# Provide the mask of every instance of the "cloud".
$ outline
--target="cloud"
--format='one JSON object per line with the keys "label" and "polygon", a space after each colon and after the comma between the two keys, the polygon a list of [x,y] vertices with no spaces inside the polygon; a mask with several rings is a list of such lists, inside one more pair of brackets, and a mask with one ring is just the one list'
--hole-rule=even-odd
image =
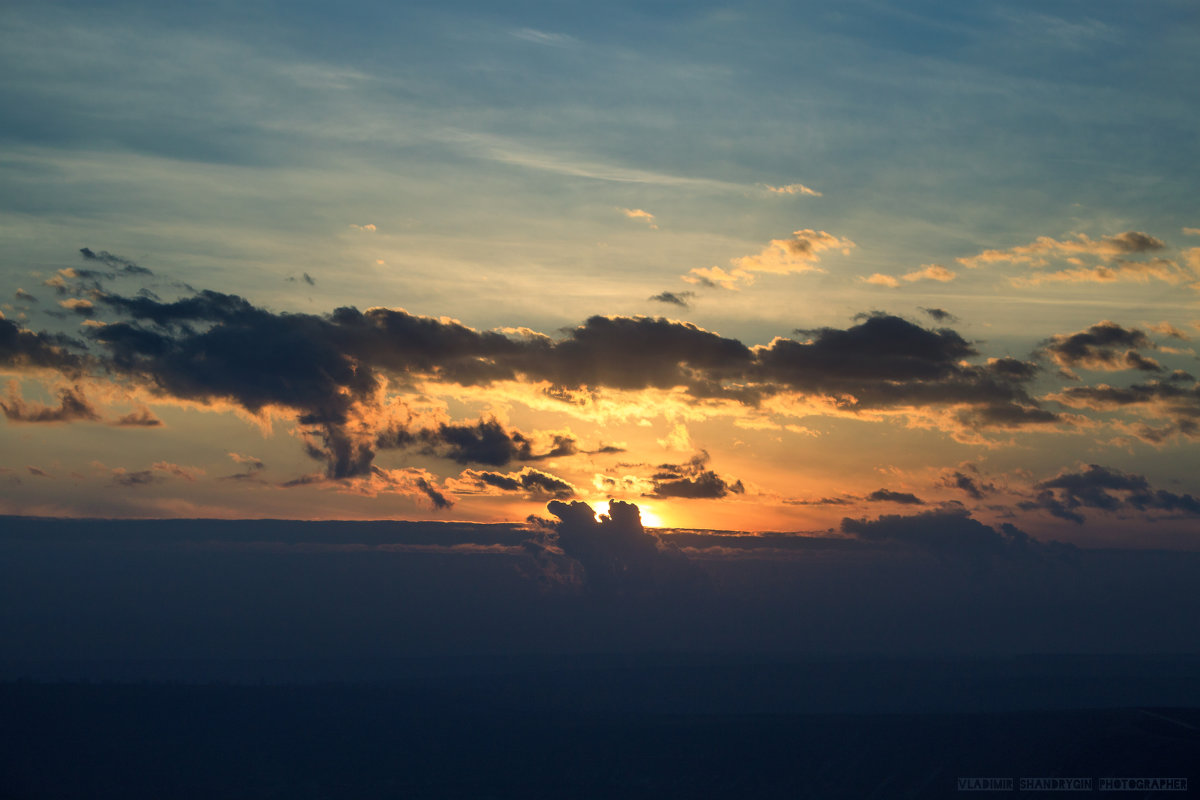
{"label": "cloud", "polygon": [[1091,267],[1082,267],[1049,273],[1040,273],[1012,279],[1013,285],[1020,287],[1030,287],[1049,282],[1084,283],[1096,283],[1131,282],[1145,283],[1152,279],[1160,280],[1170,284],[1177,285],[1195,278],[1181,269],[1175,261],[1163,258],[1156,258],[1146,262],[1118,260],[1114,266],[1099,265]]}
{"label": "cloud", "polygon": [[949,322],[954,323],[959,321],[957,317],[951,313],[941,308],[924,308],[923,306],[920,310],[932,318],[935,322],[942,323]]}
{"label": "cloud", "polygon": [[36,404],[28,404],[19,396],[16,381],[9,383],[7,400],[0,400],[0,408],[9,422],[24,423],[47,423],[68,422],[78,420],[99,420],[99,415],[78,386],[58,390],[59,404],[57,408]]}
{"label": "cloud", "polygon": [[547,523],[554,536],[543,544],[560,548],[565,555],[580,564],[587,589],[596,594],[610,596],[656,594],[669,594],[696,582],[699,578],[679,550],[643,528],[638,507],[634,504],[613,500],[609,501],[608,514],[599,517],[587,503],[577,501],[569,503],[554,500],[546,507],[559,521]]}
{"label": "cloud", "polygon": [[945,477],[942,482],[943,486],[960,489],[974,500],[982,500],[986,494],[996,492],[996,487],[991,484],[980,482],[975,478],[960,471],[956,471]]}
{"label": "cloud", "polygon": [[647,496],[662,498],[693,499],[720,499],[731,493],[744,494],[745,488],[741,481],[720,476],[712,470],[705,468],[709,460],[708,452],[702,451],[685,464],[660,464],[658,470],[652,477],[652,490]]}
{"label": "cloud", "polygon": [[940,265],[934,264],[922,265],[922,268],[897,277],[876,273],[866,278],[860,278],[861,282],[893,288],[898,288],[901,281],[908,282],[914,282],[924,280],[932,280],[940,282],[948,282],[956,279],[956,273]]}
{"label": "cloud", "polygon": [[1186,333],[1168,322],[1164,321],[1159,323],[1147,325],[1148,329],[1160,335],[1184,341],[1190,341],[1190,336]]}
{"label": "cloud", "polygon": [[350,224],[349,228],[363,232],[372,233],[377,231],[377,226],[371,222],[363,225],[354,224]]}
{"label": "cloud", "polygon": [[521,472],[504,474],[492,472],[469,470],[464,471],[460,477],[462,481],[473,484],[478,488],[490,487],[505,492],[523,493],[528,498],[544,497],[548,496],[560,500],[570,499],[578,495],[578,490],[570,483],[552,475],[526,466]]}
{"label": "cloud", "polygon": [[227,452],[229,458],[242,467],[242,471],[229,475],[223,477],[228,480],[257,480],[261,472],[265,470],[266,466],[262,460],[256,457],[244,455],[234,452]]}
{"label": "cloud", "polygon": [[912,493],[898,492],[882,488],[867,495],[866,500],[869,502],[890,502],[899,504],[914,505],[924,505],[924,501],[917,497]]}
{"label": "cloud", "polygon": [[655,222],[655,215],[651,213],[641,209],[618,208],[617,210],[624,214],[627,218],[646,222],[651,229],[657,230],[658,226]]}
{"label": "cloud", "polygon": [[14,293],[14,297],[18,300],[29,302],[38,302],[36,297],[27,291],[19,287]]}
{"label": "cloud", "polygon": [[553,32],[549,32],[531,28],[521,28],[511,32],[511,35],[519,39],[541,45],[556,47],[566,47],[579,43],[575,37],[565,34]]}
{"label": "cloud", "polygon": [[1104,236],[1097,240],[1092,239],[1085,234],[1075,234],[1073,239],[1058,240],[1047,236],[1038,237],[1034,242],[1005,250],[997,249],[985,250],[973,257],[961,257],[955,260],[970,269],[998,263],[1025,264],[1036,267],[1045,266],[1050,258],[1062,258],[1074,256],[1088,256],[1109,260],[1122,256],[1162,250],[1166,246],[1163,241],[1140,231],[1127,231],[1113,236]]}
{"label": "cloud", "polygon": [[690,308],[689,301],[697,295],[692,291],[675,292],[664,291],[647,299],[649,300],[678,306],[685,309]]}
{"label": "cloud", "polygon": [[1182,232],[1186,235],[1195,235],[1200,236],[1200,228],[1187,227],[1183,227]]}
{"label": "cloud", "polygon": [[952,507],[924,512],[914,516],[886,515],[874,520],[844,518],[841,523],[842,532],[867,541],[892,541],[919,547],[947,555],[970,556],[997,556],[1026,554],[1039,547],[1039,543],[1018,528],[1006,523],[997,529],[973,519],[966,510]]}
{"label": "cloud", "polygon": [[94,304],[90,301],[86,299],[74,298],[70,298],[58,302],[61,307],[81,316],[89,317],[95,314]]}
{"label": "cloud", "polygon": [[1145,476],[1092,464],[1081,472],[1064,472],[1053,478],[1036,484],[1034,488],[1040,491],[1036,500],[1020,502],[1019,507],[1025,510],[1043,509],[1058,517],[1082,524],[1085,518],[1076,509],[1087,508],[1109,513],[1132,509],[1140,512],[1158,511],[1187,516],[1200,516],[1200,500],[1189,494],[1181,495],[1152,487]]}
{"label": "cloud", "polygon": [[775,186],[767,184],[759,184],[770,193],[780,195],[799,195],[819,197],[824,196],[820,192],[798,183],[779,186]]}
{"label": "cloud", "polygon": [[69,352],[69,348],[79,346],[79,342],[59,334],[34,333],[9,320],[0,318],[0,367],[56,369],[70,376],[79,374],[85,363],[82,358]]}
{"label": "cloud", "polygon": [[112,277],[118,274],[145,276],[153,275],[152,271],[125,258],[110,253],[106,251],[95,252],[85,246],[78,251],[85,260],[97,262],[107,267],[112,271],[104,273],[107,277]]}
{"label": "cloud", "polygon": [[793,232],[792,239],[773,239],[764,249],[757,254],[731,259],[733,270],[728,271],[716,266],[708,268],[694,268],[682,279],[706,286],[734,289],[740,284],[750,284],[754,282],[756,273],[783,275],[825,271],[816,265],[825,251],[836,250],[846,254],[857,245],[851,240],[837,237],[824,231],[805,229]]}
{"label": "cloud", "polygon": [[1155,343],[1142,331],[1135,328],[1127,329],[1112,321],[1104,320],[1082,331],[1070,334],[1058,334],[1043,342],[1037,353],[1045,356],[1065,370],[1080,367],[1092,370],[1113,371],[1130,369],[1144,371],[1162,372],[1163,368],[1155,361],[1136,352],[1136,348],[1157,349]]}
{"label": "cloud", "polygon": [[38,467],[30,465],[27,465],[26,469],[32,476],[39,477],[50,479],[54,477],[44,470]]}
{"label": "cloud", "polygon": [[1101,411],[1130,411],[1154,418],[1170,419],[1170,425],[1157,429],[1141,425],[1130,430],[1139,439],[1151,444],[1160,444],[1174,437],[1200,438],[1200,383],[1187,373],[1177,372],[1164,380],[1154,380],[1125,387],[1115,387],[1105,384],[1093,386],[1066,387],[1049,395],[1045,398],[1072,408],[1083,408]]}
{"label": "cloud", "polygon": [[112,423],[117,426],[136,427],[156,427],[164,425],[162,420],[157,417],[145,406],[139,406],[138,408],[120,417]]}

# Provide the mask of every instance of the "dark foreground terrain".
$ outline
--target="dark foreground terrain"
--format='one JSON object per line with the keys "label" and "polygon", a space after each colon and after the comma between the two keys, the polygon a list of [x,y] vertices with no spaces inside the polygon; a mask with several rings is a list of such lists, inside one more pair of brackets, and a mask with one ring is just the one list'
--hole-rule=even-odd
{"label": "dark foreground terrain", "polygon": [[[9,798],[499,798],[784,797],[911,798],[981,796],[958,791],[958,778],[1187,778],[1194,789],[1200,769],[1200,706],[1085,708],[1129,699],[1188,695],[1195,673],[1133,680],[1112,662],[1017,662],[834,662],[784,665],[559,663],[550,671],[519,663],[497,671],[480,671],[480,664],[420,664],[400,681],[271,683],[250,681],[11,679],[0,685],[0,795]],[[1183,797],[1189,792],[1140,792],[1105,793],[1105,797]],[[985,797],[1044,796],[1014,789]]]}

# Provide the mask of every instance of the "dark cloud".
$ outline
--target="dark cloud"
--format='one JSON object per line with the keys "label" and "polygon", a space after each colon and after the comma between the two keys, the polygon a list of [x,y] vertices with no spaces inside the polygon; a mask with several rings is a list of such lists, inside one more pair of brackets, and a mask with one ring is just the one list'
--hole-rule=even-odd
{"label": "dark cloud", "polygon": [[839,406],[849,411],[902,406],[971,405],[978,412],[962,414],[962,420],[974,426],[1006,425],[1012,416],[1032,420],[1038,411],[1050,421],[1057,418],[1049,412],[1043,412],[1023,386],[1037,374],[1036,365],[1011,359],[993,359],[983,365],[966,365],[963,360],[979,354],[974,347],[951,329],[927,330],[898,317],[876,312],[865,317],[862,322],[846,330],[827,328],[804,332],[811,336],[805,343],[782,338],[757,351],[757,375],[764,383],[781,385],[795,391],[837,397]]}
{"label": "dark cloud", "polygon": [[117,273],[146,276],[153,275],[152,271],[125,258],[110,253],[106,251],[94,252],[90,248],[84,247],[79,251],[85,260],[101,263],[115,272],[106,274],[107,277],[112,277]]}
{"label": "dark cloud", "polygon": [[957,317],[951,313],[941,308],[923,308],[919,309],[930,316],[935,322],[942,323],[948,322],[953,323],[958,321]]}
{"label": "dark cloud", "polygon": [[848,498],[821,498],[819,499],[786,499],[782,502],[789,505],[812,506],[835,505],[853,505],[855,502]]}
{"label": "dark cloud", "polygon": [[123,470],[115,470],[113,476],[113,481],[115,484],[127,487],[135,487],[149,485],[162,481],[162,477],[156,474],[151,470],[142,470],[130,472]]}
{"label": "dark cloud", "polygon": [[26,468],[31,475],[44,478],[52,479],[53,476],[37,466],[28,465]]}
{"label": "dark cloud", "polygon": [[898,492],[882,488],[867,495],[866,500],[870,502],[890,502],[899,504],[916,505],[924,505],[924,501],[917,497],[912,493]]}
{"label": "dark cloud", "polygon": [[306,272],[302,274],[302,280],[310,286],[315,286],[317,281]]}
{"label": "dark cloud", "polygon": [[841,531],[865,540],[899,542],[950,555],[975,556],[987,556],[1024,553],[1040,545],[1020,529],[1006,523],[997,529],[973,519],[966,510],[958,508],[944,508],[910,516],[886,515],[874,520],[844,518],[841,523]]}
{"label": "dark cloud", "polygon": [[82,344],[68,337],[56,334],[34,333],[7,319],[0,318],[0,367],[33,368],[53,368],[71,376],[77,375],[83,367],[83,358],[70,352],[68,348],[77,347]]}
{"label": "dark cloud", "polygon": [[678,550],[644,529],[637,505],[613,500],[609,502],[609,513],[598,518],[590,505],[579,501],[568,503],[553,500],[546,507],[559,520],[548,524],[555,535],[551,543],[582,566],[587,588],[600,595],[657,594],[675,591],[699,578]]}
{"label": "dark cloud", "polygon": [[162,420],[157,417],[146,406],[141,406],[136,409],[118,418],[113,424],[119,426],[142,427],[156,427],[164,425]]}
{"label": "dark cloud", "polygon": [[243,471],[226,476],[225,478],[231,480],[249,480],[258,479],[261,472],[265,470],[266,466],[264,462],[260,459],[255,457],[242,455],[234,452],[227,453],[231,459],[242,467]]}
{"label": "dark cloud", "polygon": [[685,309],[690,308],[690,301],[696,296],[695,292],[688,291],[678,292],[664,291],[647,299],[649,300],[678,306]]}
{"label": "dark cloud", "polygon": [[960,489],[973,499],[980,500],[987,494],[994,492],[995,488],[993,484],[982,483],[975,478],[960,471],[955,471],[944,479],[942,485],[953,488]]}
{"label": "dark cloud", "polygon": [[1079,523],[1085,520],[1076,509],[1089,508],[1107,512],[1117,512],[1130,509],[1141,511],[1161,511],[1169,513],[1200,516],[1200,500],[1189,494],[1181,495],[1153,488],[1145,476],[1093,464],[1081,472],[1064,472],[1053,478],[1034,485],[1040,492],[1035,500],[1022,502],[1021,507],[1027,510],[1038,508],[1045,509],[1053,515]]}
{"label": "dark cloud", "polygon": [[68,422],[78,420],[99,420],[99,415],[78,387],[66,388],[58,390],[59,400],[58,407],[26,403],[17,393],[14,385],[10,385],[9,394],[6,400],[0,400],[0,408],[9,422],[30,423],[45,423]]}
{"label": "dark cloud", "polygon": [[1145,332],[1135,328],[1127,329],[1116,323],[1105,320],[1082,331],[1071,334],[1059,334],[1044,342],[1038,352],[1065,369],[1080,368],[1110,371],[1128,369],[1147,371],[1161,371],[1162,367],[1155,361],[1136,352],[1137,348],[1155,349],[1155,345]]}
{"label": "dark cloud", "polygon": [[548,496],[562,501],[577,496],[577,490],[570,483],[547,473],[531,468],[526,468],[519,473],[502,474],[484,471],[477,472],[469,470],[463,474],[465,478],[508,492],[524,492],[528,497]]}
{"label": "dark cloud", "polygon": [[1160,250],[1166,247],[1164,241],[1145,233],[1133,230],[1110,236],[1102,237],[1103,242],[1111,245],[1125,253],[1139,253]]}
{"label": "dark cloud", "polygon": [[450,508],[453,504],[441,491],[436,488],[426,479],[422,477],[415,480],[415,486],[421,492],[430,500],[435,509],[441,510]]}
{"label": "dark cloud", "polygon": [[1187,373],[1177,372],[1164,380],[1156,380],[1124,387],[1115,387],[1104,384],[1095,386],[1067,387],[1051,395],[1050,399],[1072,408],[1085,408],[1102,411],[1133,411],[1149,416],[1170,419],[1169,426],[1154,428],[1144,425],[1133,427],[1132,433],[1150,444],[1158,444],[1177,436],[1200,439],[1200,383]]}
{"label": "dark cloud", "polygon": [[[369,475],[378,448],[421,446],[456,462],[497,466],[583,452],[565,438],[546,452],[534,452],[530,436],[489,422],[445,424],[435,430],[398,430],[379,421],[387,417],[379,406],[383,376],[399,387],[427,379],[476,387],[512,380],[543,382],[549,395],[567,398],[600,388],[684,390],[696,402],[720,398],[753,406],[770,394],[797,393],[831,398],[845,411],[938,406],[967,406],[957,421],[973,427],[1007,427],[1058,422],[1058,416],[1041,408],[1025,389],[1037,373],[1037,365],[1008,358],[971,366],[965,360],[979,355],[974,346],[950,329],[929,330],[882,312],[867,315],[847,330],[824,328],[807,332],[807,340],[778,339],[755,349],[688,323],[658,318],[593,316],[557,339],[477,331],[451,320],[420,317],[398,309],[339,308],[326,315],[270,312],[234,295],[202,290],[168,302],[147,294],[125,295],[96,289],[88,295],[120,318],[91,332],[97,368],[133,380],[162,395],[204,403],[230,402],[256,414],[269,407],[292,408],[306,433],[308,453],[325,462],[327,478],[338,479]],[[0,353],[18,349],[26,359],[80,359],[41,335],[19,332],[11,324],[0,332]],[[715,496],[741,488],[738,482],[696,473],[659,486],[660,496]]]}
{"label": "dark cloud", "polygon": [[38,302],[36,297],[24,289],[18,288],[14,293],[14,297],[18,300],[29,302]]}
{"label": "dark cloud", "polygon": [[708,452],[702,451],[685,464],[660,464],[657,472],[652,476],[653,490],[646,496],[662,498],[695,499],[716,499],[724,497],[731,493],[743,494],[745,489],[741,481],[722,477],[712,470],[705,468],[709,460]]}

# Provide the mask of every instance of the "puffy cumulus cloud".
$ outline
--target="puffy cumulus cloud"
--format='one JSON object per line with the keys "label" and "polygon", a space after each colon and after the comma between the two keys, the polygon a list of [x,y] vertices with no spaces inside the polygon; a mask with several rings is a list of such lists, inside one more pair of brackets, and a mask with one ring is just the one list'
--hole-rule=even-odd
{"label": "puffy cumulus cloud", "polygon": [[1189,494],[1182,495],[1151,487],[1145,476],[1093,464],[1081,471],[1061,473],[1053,478],[1037,483],[1034,488],[1040,492],[1035,499],[1021,502],[1018,506],[1025,510],[1042,509],[1059,518],[1082,524],[1085,520],[1079,509],[1085,508],[1110,513],[1133,510],[1140,512],[1161,512],[1177,516],[1200,516],[1200,500]]}
{"label": "puffy cumulus cloud", "polygon": [[955,272],[937,264],[927,264],[918,269],[897,277],[876,273],[868,277],[859,279],[865,283],[883,286],[890,288],[897,288],[901,285],[901,281],[910,283],[925,280],[932,280],[940,282],[951,282],[958,276]]}
{"label": "puffy cumulus cloud", "polygon": [[835,250],[847,255],[856,245],[853,241],[822,231],[804,229],[793,232],[792,238],[771,240],[769,244],[757,254],[731,259],[732,271],[728,271],[716,266],[709,268],[695,268],[682,278],[688,281],[710,287],[732,289],[741,284],[754,283],[756,273],[783,275],[811,272],[824,272],[817,264],[825,251]]}
{"label": "puffy cumulus cloud", "polygon": [[[964,557],[1023,556],[1039,552],[1043,548],[1039,542],[1011,524],[1005,523],[995,528],[972,518],[964,508],[947,507],[910,516],[885,515],[873,520],[844,518],[841,523],[841,532],[863,540],[877,542],[894,542],[936,552],[943,555]],[[1070,550],[1074,548],[1054,542],[1052,546],[1056,549]]]}
{"label": "puffy cumulus cloud", "polygon": [[78,386],[58,389],[59,405],[55,407],[25,402],[19,393],[16,381],[9,383],[7,398],[0,401],[0,408],[9,422],[24,423],[52,423],[82,420],[95,421],[101,417],[83,394]]}
{"label": "puffy cumulus cloud", "polygon": [[688,291],[678,292],[664,291],[647,299],[651,301],[678,306],[687,310],[690,306],[690,301],[696,296],[695,292]]}
{"label": "puffy cumulus cloud", "polygon": [[655,215],[642,209],[617,208],[621,213],[629,219],[638,220],[644,222],[652,229],[657,230],[658,226],[655,222]]}
{"label": "puffy cumulus cloud", "polygon": [[768,184],[760,184],[765,190],[772,194],[779,195],[795,195],[819,197],[823,196],[822,193],[804,185],[799,183],[794,183],[780,186],[775,186]]}
{"label": "puffy cumulus cloud", "polygon": [[1132,370],[1160,372],[1164,369],[1156,361],[1137,352],[1137,348],[1156,349],[1156,344],[1141,330],[1134,328],[1127,329],[1112,321],[1104,320],[1082,331],[1070,334],[1058,334],[1043,342],[1038,352],[1065,370],[1076,368],[1105,371]]}
{"label": "puffy cumulus cloud", "polygon": [[460,492],[469,490],[478,492],[497,493],[520,493],[529,498],[550,497],[560,500],[570,499],[578,495],[578,489],[568,482],[548,473],[527,467],[516,473],[500,473],[485,471],[465,470],[456,483]]}
{"label": "puffy cumulus cloud", "polygon": [[694,499],[719,499],[731,494],[745,494],[744,484],[739,480],[718,475],[715,471],[706,468],[710,458],[706,451],[701,451],[685,464],[659,464],[657,470],[650,478],[653,489],[646,495],[659,498]]}
{"label": "puffy cumulus cloud", "polygon": [[558,547],[565,556],[580,564],[585,587],[595,594],[610,596],[657,594],[670,594],[698,582],[699,576],[678,549],[644,528],[637,505],[614,500],[609,502],[608,514],[598,516],[589,504],[578,501],[567,503],[555,500],[546,507],[559,520],[543,524],[551,536],[542,542],[543,546]]}
{"label": "puffy cumulus cloud", "polygon": [[1086,256],[1109,260],[1128,255],[1163,250],[1166,246],[1163,241],[1143,232],[1127,231],[1116,235],[1104,236],[1097,240],[1079,232],[1070,239],[1059,240],[1046,236],[1039,237],[1032,243],[1005,249],[993,249],[985,250],[975,256],[955,259],[970,269],[998,263],[1025,264],[1036,267],[1046,266],[1051,258],[1064,258]]}
{"label": "puffy cumulus cloud", "polygon": [[867,495],[865,499],[869,502],[888,502],[906,505],[925,505],[924,501],[911,493],[894,491],[882,488]]}
{"label": "puffy cumulus cloud", "polygon": [[1048,395],[1046,399],[1074,408],[1106,412],[1129,412],[1154,419],[1168,420],[1167,424],[1156,428],[1148,425],[1127,426],[1127,431],[1146,443],[1158,445],[1179,437],[1200,440],[1200,383],[1191,375],[1178,371],[1165,380],[1154,380],[1125,387],[1116,387],[1105,384],[1067,387]]}

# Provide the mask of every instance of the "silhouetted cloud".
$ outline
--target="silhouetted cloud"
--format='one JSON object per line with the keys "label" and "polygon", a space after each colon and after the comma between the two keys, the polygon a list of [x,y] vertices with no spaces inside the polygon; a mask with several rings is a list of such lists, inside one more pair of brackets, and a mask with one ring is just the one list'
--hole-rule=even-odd
{"label": "silhouetted cloud", "polygon": [[654,593],[668,593],[697,578],[678,550],[644,529],[637,505],[614,500],[609,502],[609,513],[599,517],[588,503],[577,501],[569,503],[553,500],[546,507],[559,520],[550,524],[555,534],[553,541],[565,554],[582,565],[588,589],[599,594],[612,595]]}
{"label": "silhouetted cloud", "polygon": [[677,292],[664,291],[647,299],[649,300],[678,306],[685,309],[690,308],[689,301],[696,296],[694,292],[689,291]]}
{"label": "silhouetted cloud", "polygon": [[709,460],[708,452],[701,451],[685,464],[660,464],[658,470],[651,478],[653,489],[647,496],[663,498],[690,499],[716,499],[724,497],[731,493],[742,494],[746,491],[741,481],[721,476],[714,471],[705,468]]}
{"label": "silhouetted cloud", "polygon": [[930,316],[935,322],[942,323],[948,322],[953,323],[958,321],[957,317],[951,313],[941,308],[923,308],[919,309]]}
{"label": "silhouetted cloud", "polygon": [[78,374],[83,365],[83,359],[67,350],[80,344],[68,337],[57,334],[34,333],[0,316],[0,366],[22,368],[28,367],[57,369],[70,376]]}
{"label": "silhouetted cloud", "polygon": [[36,297],[24,289],[18,288],[14,293],[15,299],[27,302],[35,303],[38,302]]}
{"label": "silhouetted cloud", "polygon": [[1076,509],[1089,508],[1105,512],[1114,512],[1126,509],[1141,511],[1163,511],[1168,513],[1200,516],[1200,500],[1189,494],[1180,495],[1167,491],[1153,488],[1145,476],[1093,464],[1081,472],[1064,472],[1053,478],[1036,484],[1034,488],[1041,491],[1035,501],[1024,501],[1020,507],[1027,510],[1042,508],[1059,517],[1081,524],[1084,520]]}
{"label": "silhouetted cloud", "polygon": [[908,544],[950,555],[983,556],[1024,553],[1038,546],[1037,542],[1019,529],[1005,522],[997,529],[973,519],[966,510],[958,508],[944,508],[910,516],[886,515],[874,520],[844,518],[841,523],[842,532],[867,540],[880,541],[889,540]]}
{"label": "silhouetted cloud", "polygon": [[1177,372],[1165,380],[1156,380],[1124,387],[1106,385],[1066,387],[1048,396],[1051,400],[1073,408],[1083,408],[1101,411],[1132,411],[1146,416],[1167,419],[1170,424],[1157,428],[1144,425],[1134,427],[1129,431],[1147,443],[1158,444],[1176,436],[1200,438],[1200,382],[1187,373]]}
{"label": "silhouetted cloud", "polygon": [[866,500],[870,502],[890,502],[899,504],[916,505],[924,505],[924,501],[917,497],[911,493],[899,492],[881,488],[867,495]]}
{"label": "silhouetted cloud", "polygon": [[942,485],[960,489],[973,499],[980,500],[987,494],[995,491],[995,487],[990,484],[982,483],[975,478],[960,471],[955,471],[944,479]]}
{"label": "silhouetted cloud", "polygon": [[1162,367],[1156,362],[1137,353],[1136,348],[1156,349],[1156,344],[1142,331],[1135,328],[1127,329],[1116,323],[1105,320],[1073,334],[1058,334],[1043,342],[1038,352],[1065,369],[1080,367],[1088,369],[1110,371],[1128,369],[1147,371],[1162,371]]}
{"label": "silhouetted cloud", "polygon": [[112,254],[106,251],[94,252],[90,248],[84,247],[78,250],[85,260],[98,262],[110,268],[111,272],[107,274],[111,277],[117,273],[122,273],[130,275],[140,275],[144,276],[153,275],[152,271],[120,256]]}
{"label": "silhouetted cloud", "polygon": [[164,425],[162,420],[157,417],[146,406],[139,406],[138,408],[120,417],[112,423],[117,426],[140,427],[156,427]]}
{"label": "silhouetted cloud", "polygon": [[505,492],[520,492],[529,497],[548,496],[561,500],[565,500],[577,496],[578,490],[568,482],[542,471],[526,467],[521,472],[504,474],[484,471],[467,470],[462,474],[464,479],[495,488]]}

